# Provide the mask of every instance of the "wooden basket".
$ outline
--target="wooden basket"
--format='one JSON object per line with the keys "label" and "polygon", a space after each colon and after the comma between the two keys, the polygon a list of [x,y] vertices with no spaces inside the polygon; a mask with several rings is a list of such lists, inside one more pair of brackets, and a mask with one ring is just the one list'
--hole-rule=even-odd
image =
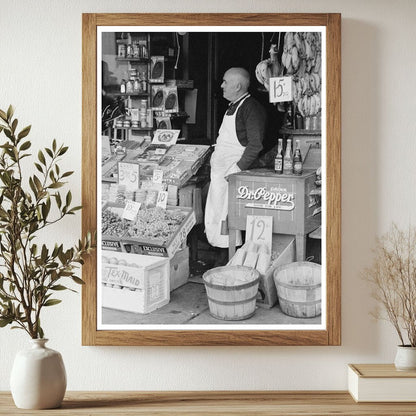
{"label": "wooden basket", "polygon": [[[214,268],[202,274],[207,294],[209,307],[211,315],[218,319],[234,321],[247,319],[254,315],[260,276],[257,270],[244,266],[226,266]],[[226,284],[219,284],[218,281],[221,280],[221,276],[232,275],[238,278],[239,274],[246,274],[250,274],[248,281],[232,285]],[[216,277],[214,284],[212,281],[214,276]]]}
{"label": "wooden basket", "polygon": [[321,314],[321,265],[309,262],[296,262],[284,265],[276,269],[274,273],[274,278],[281,310],[286,314],[293,317],[306,318],[311,318]]}

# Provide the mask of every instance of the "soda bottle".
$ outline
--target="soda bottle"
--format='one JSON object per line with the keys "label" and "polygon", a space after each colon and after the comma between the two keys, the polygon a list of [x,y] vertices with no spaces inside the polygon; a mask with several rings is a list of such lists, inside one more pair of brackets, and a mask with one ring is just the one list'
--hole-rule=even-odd
{"label": "soda bottle", "polygon": [[278,141],[278,148],[277,153],[275,159],[275,173],[280,174],[284,173],[283,172],[283,139],[279,138]]}
{"label": "soda bottle", "polygon": [[295,152],[293,158],[293,173],[296,175],[301,175],[303,171],[303,163],[300,148],[300,141],[298,140],[296,140],[296,147]]}
{"label": "soda bottle", "polygon": [[293,166],[292,147],[292,141],[293,140],[289,139],[287,141],[285,154],[283,160],[283,174],[292,174],[293,172]]}

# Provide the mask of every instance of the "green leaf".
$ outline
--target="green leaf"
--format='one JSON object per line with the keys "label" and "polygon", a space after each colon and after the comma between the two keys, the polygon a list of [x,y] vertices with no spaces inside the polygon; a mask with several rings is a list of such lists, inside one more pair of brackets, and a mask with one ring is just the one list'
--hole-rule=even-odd
{"label": "green leaf", "polygon": [[14,112],[14,108],[10,105],[7,111],[7,121],[11,121],[11,119],[13,116]]}
{"label": "green leaf", "polygon": [[69,289],[65,286],[61,285],[57,284],[59,285],[55,285],[50,288],[52,290],[60,291]]}
{"label": "green leaf", "polygon": [[20,148],[20,151],[23,151],[29,149],[31,146],[31,142],[29,141],[27,141],[23,143]]}
{"label": "green leaf", "polygon": [[41,165],[39,163],[35,162],[34,164],[38,171],[41,171],[39,172],[43,173],[43,169]]}
{"label": "green leaf", "polygon": [[13,134],[16,130],[18,123],[18,119],[14,119],[16,120],[13,120],[11,128],[12,128],[12,129]]}
{"label": "green leaf", "polygon": [[4,120],[6,123],[7,121],[7,114],[2,110],[0,110],[0,118]]}
{"label": "green leaf", "polygon": [[38,158],[41,163],[46,166],[46,161],[43,153],[40,149],[38,153]]}
{"label": "green leaf", "polygon": [[51,306],[56,305],[62,302],[62,300],[56,299],[49,299],[42,305],[46,307],[49,306]]}
{"label": "green leaf", "polygon": [[29,133],[31,129],[31,126],[30,125],[28,126],[21,130],[22,131],[18,134],[18,138],[19,140],[27,136]]}
{"label": "green leaf", "polygon": [[39,338],[42,338],[40,339],[44,338],[44,332],[39,323],[38,328],[38,334]]}
{"label": "green leaf", "polygon": [[11,323],[12,321],[13,323],[13,318],[9,317],[7,318],[0,318],[0,327],[5,327]]}
{"label": "green leaf", "polygon": [[46,153],[52,158],[53,158],[53,153],[51,149],[47,148],[45,148]]}
{"label": "green leaf", "polygon": [[86,283],[83,280],[76,276],[73,276],[71,277],[74,282],[81,285],[83,285]]}
{"label": "green leaf", "polygon": [[69,172],[66,172],[60,177],[63,178],[67,177],[73,174],[75,172],[73,171],[67,171]]}
{"label": "green leaf", "polygon": [[72,200],[72,196],[71,191],[68,191],[67,195],[66,196],[66,205],[67,207],[71,204]]}
{"label": "green leaf", "polygon": [[56,193],[55,196],[54,194],[58,208],[60,208],[62,206],[62,202],[61,198],[60,193]]}
{"label": "green leaf", "polygon": [[56,139],[53,139],[52,148],[54,152],[56,152],[57,142],[56,144]]}
{"label": "green leaf", "polygon": [[41,254],[41,260],[44,264],[46,260],[48,255],[48,250],[45,244],[42,245]]}
{"label": "green leaf", "polygon": [[35,184],[38,191],[41,191],[42,189],[42,184],[38,177],[35,175],[33,175],[33,179],[34,183]]}
{"label": "green leaf", "polygon": [[62,147],[59,152],[58,156],[61,156],[67,152],[68,148],[67,145],[66,147]]}
{"label": "green leaf", "polygon": [[4,130],[4,134],[5,134],[7,138],[12,139],[12,134],[9,129],[5,128]]}
{"label": "green leaf", "polygon": [[60,188],[66,184],[63,182],[57,182],[53,183],[47,187],[53,189]]}

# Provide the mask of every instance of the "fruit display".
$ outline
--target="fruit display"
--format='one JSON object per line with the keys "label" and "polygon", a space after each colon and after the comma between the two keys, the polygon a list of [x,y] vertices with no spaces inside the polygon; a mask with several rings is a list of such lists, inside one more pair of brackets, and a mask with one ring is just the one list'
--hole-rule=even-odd
{"label": "fruit display", "polygon": [[268,92],[269,90],[269,79],[272,77],[276,77],[281,75],[281,66],[278,61],[278,50],[276,44],[272,44],[269,51],[270,57],[262,61],[257,64],[255,73],[258,81],[265,87]]}
{"label": "fruit display", "polygon": [[320,32],[289,32],[285,34],[283,51],[282,56],[282,64],[284,67],[287,75],[293,75],[293,100],[299,113],[304,117],[315,116],[320,112],[321,108],[321,49],[322,41]]}
{"label": "fruit display", "polygon": [[126,236],[134,238],[149,240],[161,240],[166,243],[174,234],[185,219],[185,214],[178,210],[165,210],[158,207],[153,208],[146,208],[139,211],[135,221],[130,224],[127,230]]}
{"label": "fruit display", "polygon": [[284,38],[283,50],[279,63],[278,51],[278,47],[271,45],[270,54],[270,58],[264,60],[259,63],[256,68],[256,79],[269,91],[269,80],[271,77],[286,76],[292,76],[293,100],[298,112],[304,117],[316,116],[321,111],[321,87],[322,41],[320,32],[286,32]]}
{"label": "fruit display", "polygon": [[108,236],[113,236],[120,237],[126,232],[128,225],[127,221],[122,218],[119,214],[111,209],[106,209],[102,211],[102,222],[101,226],[102,234]]}

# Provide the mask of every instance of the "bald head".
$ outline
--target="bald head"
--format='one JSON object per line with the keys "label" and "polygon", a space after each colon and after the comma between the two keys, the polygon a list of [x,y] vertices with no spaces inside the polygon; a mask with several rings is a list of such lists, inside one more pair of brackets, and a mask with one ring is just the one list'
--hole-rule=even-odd
{"label": "bald head", "polygon": [[250,84],[250,76],[247,70],[241,68],[235,67],[237,68],[231,68],[226,71],[224,75],[223,80],[221,87],[223,89],[224,97],[231,102],[236,100],[247,92]]}

